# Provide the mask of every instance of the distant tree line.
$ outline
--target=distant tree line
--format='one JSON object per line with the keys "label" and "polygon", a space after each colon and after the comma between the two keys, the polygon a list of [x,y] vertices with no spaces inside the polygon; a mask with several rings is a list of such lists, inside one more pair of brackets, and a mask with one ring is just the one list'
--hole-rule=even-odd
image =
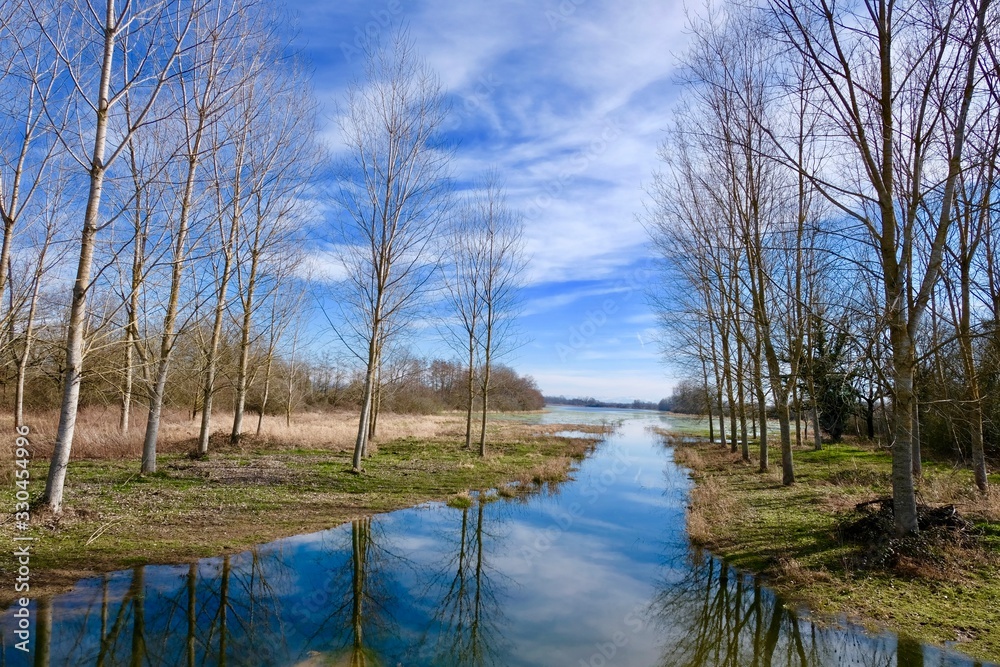
{"label": "distant tree line", "polygon": [[[709,414],[715,434],[750,461],[750,431],[758,431],[756,455],[761,471],[769,469],[768,444],[777,435],[784,484],[795,483],[793,445],[802,444],[801,421],[810,420],[817,448],[822,430],[835,440],[851,430],[891,448],[894,507],[897,533],[917,531],[916,492],[927,447],[954,456],[972,468],[977,489],[988,492],[987,461],[1000,455],[1000,280],[997,158],[1000,153],[1000,13],[988,0],[908,0],[904,2],[837,3],[770,0],[754,7],[733,2],[712,6],[690,19],[691,47],[681,59],[683,94],[660,152],[664,168],[655,177],[645,222],[662,262],[663,278],[654,290],[669,361],[689,380],[678,387],[678,401]],[[777,421],[777,434],[770,433],[768,416]]]}
{"label": "distant tree line", "polygon": [[562,405],[598,408],[635,409],[650,410],[656,410],[661,409],[658,403],[643,401],[637,399],[630,402],[616,402],[600,401],[592,397],[587,397],[567,398],[564,396],[544,397],[545,403],[551,405]]}
{"label": "distant tree line", "polygon": [[[437,359],[427,360],[402,354],[386,361],[383,371],[383,380],[381,388],[383,408],[391,412],[421,414],[430,414],[446,410],[466,410],[468,406],[467,385],[468,368],[461,362]],[[328,365],[320,362],[312,366],[307,388],[302,393],[300,404],[311,409],[352,409],[360,407],[363,397],[364,377],[358,369],[334,363]],[[491,369],[491,383],[490,410],[500,412],[541,410],[546,404],[533,377],[519,375],[514,369],[498,364]],[[481,408],[481,395],[474,398],[474,408]],[[473,381],[482,382],[476,376]]]}

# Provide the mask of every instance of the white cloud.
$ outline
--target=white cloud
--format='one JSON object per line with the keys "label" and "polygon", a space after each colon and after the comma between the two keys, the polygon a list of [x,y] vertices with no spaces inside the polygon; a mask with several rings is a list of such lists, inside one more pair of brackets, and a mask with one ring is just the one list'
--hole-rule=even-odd
{"label": "white cloud", "polygon": [[304,256],[299,267],[299,276],[323,283],[335,283],[343,281],[347,277],[346,268],[342,260],[338,248],[330,249],[316,249],[311,251]]}
{"label": "white cloud", "polygon": [[[660,163],[656,154],[677,93],[673,81],[674,54],[685,47],[683,4],[658,0],[589,0],[573,4],[550,0],[487,1],[418,0],[404,5],[396,18],[408,25],[417,47],[440,76],[454,103],[453,136],[458,139],[452,169],[458,184],[469,183],[493,165],[506,177],[509,202],[526,214],[525,244],[530,261],[526,279],[528,287],[555,294],[528,301],[524,313],[537,316],[551,309],[577,306],[602,293],[566,283],[622,279],[649,254],[645,231],[635,217],[643,210],[644,186]],[[579,375],[529,368],[546,393],[591,394],[602,398],[663,396],[670,391],[645,330],[654,324],[652,315],[618,322],[613,335],[642,355],[631,365],[641,370],[607,374],[600,369],[629,361],[617,350],[593,349],[599,341],[565,363],[579,367]],[[334,147],[341,145],[333,111],[347,81],[360,72],[359,63],[346,61],[339,45],[394,2],[345,0],[333,10],[315,0],[299,9],[308,20],[314,49],[325,64],[317,69],[316,88],[324,97],[328,111],[324,138]],[[309,264],[332,280],[342,280],[344,271],[328,255],[312,253]],[[566,320],[535,317],[528,337],[557,333]],[[311,4],[318,9],[314,26]],[[326,41],[322,26],[330,26]]]}
{"label": "white cloud", "polygon": [[[645,232],[635,219],[643,197],[641,186],[658,163],[655,152],[668,111],[673,58],[669,51],[683,44],[681,4],[648,0],[559,3],[426,0],[394,17],[406,21],[421,53],[439,74],[445,87],[460,98],[455,110],[460,134],[474,133],[457,151],[454,167],[458,179],[470,179],[495,163],[507,177],[511,203],[527,213],[526,245],[532,259],[528,275],[529,283],[606,278],[644,253]],[[357,5],[346,22],[362,27],[394,3],[362,9]],[[318,86],[331,101],[342,94],[343,77]],[[339,146],[339,136],[332,118],[323,133],[328,144]]]}
{"label": "white cloud", "polygon": [[520,315],[525,316],[543,313],[571,304],[581,299],[627,292],[631,289],[627,286],[602,286],[563,291],[557,294],[553,294],[528,300]]}

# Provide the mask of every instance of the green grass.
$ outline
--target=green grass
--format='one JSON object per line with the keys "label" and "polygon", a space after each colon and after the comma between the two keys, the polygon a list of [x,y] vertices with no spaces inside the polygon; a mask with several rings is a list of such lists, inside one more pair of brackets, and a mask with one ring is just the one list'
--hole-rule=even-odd
{"label": "green grass", "polygon": [[[856,503],[890,494],[890,458],[887,452],[861,445],[844,444],[826,445],[821,451],[795,450],[796,485],[785,487],[780,484],[780,466],[772,465],[772,472],[761,474],[719,446],[706,444],[677,446],[675,455],[679,463],[692,468],[696,482],[688,520],[693,538],[738,568],[767,575],[780,593],[822,614],[845,614],[870,627],[886,627],[901,634],[932,643],[958,642],[957,649],[978,658],[1000,662],[1000,522],[997,515],[997,492],[985,499],[973,489],[971,473],[940,463],[926,463],[919,487],[920,501],[930,504],[953,503],[983,531],[976,547],[947,546],[933,561],[903,560],[892,570],[859,569],[854,558],[863,547],[842,540],[836,528]],[[990,480],[997,486],[1000,482],[995,474]],[[780,461],[772,451],[772,462]]]}
{"label": "green grass", "polygon": [[[562,438],[506,428],[501,442],[491,443],[486,459],[464,448],[455,439],[403,439],[380,444],[360,475],[351,471],[351,452],[308,449],[254,449],[218,452],[201,461],[179,454],[160,455],[157,473],[140,477],[138,461],[84,460],[69,463],[63,514],[55,516],[36,508],[33,512],[31,534],[38,538],[32,559],[32,595],[55,593],[84,575],[148,563],[179,562],[246,549],[256,544],[299,533],[322,530],[359,517],[435,500],[447,500],[472,491],[503,487],[506,496],[530,491],[534,478],[554,483],[568,476],[573,461],[582,458],[593,446],[593,440]],[[31,463],[31,494],[37,499],[43,490],[47,461]],[[3,485],[0,502],[13,508],[15,488],[12,481]],[[0,576],[10,580],[13,559],[1,559]],[[9,541],[15,529],[9,521],[0,526],[0,536]]]}

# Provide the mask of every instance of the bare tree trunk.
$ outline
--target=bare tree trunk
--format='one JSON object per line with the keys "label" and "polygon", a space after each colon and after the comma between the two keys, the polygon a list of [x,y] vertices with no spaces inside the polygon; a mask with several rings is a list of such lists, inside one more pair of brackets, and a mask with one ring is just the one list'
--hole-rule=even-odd
{"label": "bare tree trunk", "polygon": [[379,334],[379,320],[376,314],[374,329],[375,329],[370,342],[368,354],[368,362],[363,392],[358,431],[353,458],[353,472],[358,473],[362,472],[361,462],[367,444],[369,419],[372,407],[374,379],[376,368],[376,338]]}
{"label": "bare tree trunk", "polygon": [[912,472],[915,479],[919,479],[922,475],[922,464],[919,409],[919,399],[914,391],[913,403],[912,422],[912,441],[911,445],[912,457]]}
{"label": "bare tree trunk", "polygon": [[811,412],[813,427],[814,450],[818,451],[822,450],[822,437],[820,429],[818,409],[814,406]]}
{"label": "bare tree trunk", "polygon": [[[479,445],[479,453],[480,457],[486,457],[486,438],[488,404],[491,376],[491,364],[492,336],[493,334],[492,327],[487,324],[486,331],[486,343],[484,349],[484,354],[483,377],[481,386],[482,402],[482,415]],[[487,320],[490,317],[488,313]]]}
{"label": "bare tree trunk", "polygon": [[289,372],[288,389],[285,407],[286,427],[290,428],[291,424],[292,404],[292,393],[294,385],[294,374]]}
{"label": "bare tree trunk", "polygon": [[470,329],[469,334],[469,346],[468,350],[469,354],[467,380],[468,384],[467,391],[466,429],[465,434],[465,449],[471,449],[472,422],[475,393],[475,360],[474,356],[475,350],[474,332]]}
{"label": "bare tree trunk", "polygon": [[186,242],[188,218],[187,205],[181,213],[181,228],[179,232],[175,252],[171,292],[163,325],[164,329],[161,341],[157,370],[151,394],[144,440],[141,469],[142,473],[152,473],[156,471],[156,448],[171,354],[176,340],[175,322],[179,305],[182,272],[184,263],[183,255]]}
{"label": "bare tree trunk", "polygon": [[20,427],[24,425],[24,403],[25,381],[34,334],[34,326],[38,300],[46,253],[51,236],[47,236],[38,260],[38,265],[33,278],[27,318],[25,326],[23,347],[17,359],[17,367],[15,401],[15,426]]}
{"label": "bare tree trunk", "polygon": [[758,335],[765,358],[769,381],[779,423],[779,433],[782,455],[782,483],[787,486],[793,484],[795,480],[792,453],[789,412],[788,387],[795,381],[796,365],[793,358],[792,371],[788,380],[783,377],[780,361],[771,339],[772,332],[770,318],[767,312],[766,279],[758,258],[751,257],[751,266],[756,258],[759,264],[755,267],[754,294],[754,313],[758,328]]}
{"label": "bare tree trunk", "polygon": [[[245,408],[249,377],[250,333],[252,322],[259,256],[259,246],[256,240],[251,255],[250,271],[243,298],[244,311],[242,320],[241,333],[235,393],[234,420],[229,442],[234,445],[238,444],[242,433],[242,424]],[[258,225],[255,231],[255,238],[259,238],[261,220],[258,220]]]}
{"label": "bare tree trunk", "polygon": [[263,418],[267,407],[271,380],[271,374],[273,355],[269,353],[265,367],[265,371],[263,391],[256,430],[256,435],[258,438],[261,434]]}
{"label": "bare tree trunk", "polygon": [[707,412],[709,427],[709,442],[714,441],[714,422],[712,404],[712,399],[708,382],[708,376],[704,350],[699,350],[700,364],[701,362],[705,396],[705,405]]}
{"label": "bare tree trunk", "polygon": [[242,425],[245,409],[248,384],[249,362],[249,355],[250,349],[249,340],[250,310],[244,314],[243,330],[241,334],[240,353],[238,360],[237,377],[235,386],[234,417],[232,428],[229,440],[230,444],[235,445],[239,443],[242,433]]}
{"label": "bare tree trunk", "polygon": [[[10,251],[13,239],[13,235],[15,219],[4,210],[0,210],[0,216],[2,216],[3,228],[3,238],[0,242],[0,304],[3,300],[3,292],[6,287],[8,279],[10,258]],[[15,190],[14,201],[15,207],[17,203]]]}
{"label": "bare tree trunk", "polygon": [[801,447],[803,438],[802,433],[801,406],[801,402],[800,393],[797,385],[793,385],[792,392],[792,398],[795,416],[795,443],[797,447]]}
{"label": "bare tree trunk", "polygon": [[[733,453],[737,452],[736,425],[737,416],[736,412],[737,408],[733,388],[733,373],[731,359],[732,355],[730,341],[730,328],[733,324],[729,321],[732,312],[731,308],[724,305],[721,310],[719,327],[720,331],[722,363],[722,372],[729,409],[729,434],[731,441],[730,446]],[[725,294],[720,272],[720,297],[724,304],[728,300]],[[727,444],[724,439],[723,446]]]}
{"label": "bare tree trunk", "polygon": [[754,357],[754,384],[760,424],[759,439],[759,471],[764,474],[769,468],[768,438],[766,397],[763,382],[763,373],[761,359],[761,344],[758,337],[757,351]]}
{"label": "bare tree trunk", "polygon": [[126,330],[126,337],[124,342],[123,379],[119,419],[119,432],[126,435],[129,431],[134,377],[134,342],[132,338],[131,326],[127,325]]}
{"label": "bare tree trunk", "polygon": [[381,350],[379,350],[375,366],[376,370],[373,391],[372,407],[370,413],[368,432],[368,437],[362,455],[368,457],[368,449],[367,445],[375,438],[377,422],[379,414],[382,395],[382,357]]}
{"label": "bare tree trunk", "polygon": [[[137,162],[134,138],[127,145],[130,170],[135,199],[133,205],[133,251],[129,298],[127,303],[124,360],[124,372],[119,423],[119,431],[123,434],[129,432],[133,394],[136,350],[139,343],[139,321],[140,293],[144,276],[147,230],[143,207],[145,189]],[[127,97],[124,102],[126,117],[131,116],[129,100]]]}
{"label": "bare tree trunk", "polygon": [[87,296],[92,268],[105,172],[104,160],[108,125],[109,94],[117,32],[109,28],[116,20],[113,2],[108,0],[105,22],[106,27],[100,81],[98,90],[89,189],[80,244],[80,255],[74,282],[67,332],[63,393],[53,453],[48,472],[43,502],[55,512],[61,511],[66,473],[74,435],[82,379]]}
{"label": "bare tree trunk", "polygon": [[218,290],[214,312],[212,335],[207,349],[202,392],[202,415],[198,443],[198,451],[200,455],[208,454],[218,360],[218,349],[221,341],[223,324],[227,303],[227,294],[232,273],[233,255],[235,249],[242,212],[241,198],[242,168],[244,155],[245,129],[243,135],[237,143],[234,168],[232,172],[233,186],[233,195],[230,225],[228,237],[222,239],[223,266],[219,279]]}
{"label": "bare tree trunk", "polygon": [[748,438],[745,389],[746,369],[744,355],[745,341],[740,323],[740,314],[737,310],[734,317],[737,336],[737,398],[739,414],[740,428],[741,455],[744,462],[750,462]]}
{"label": "bare tree trunk", "polygon": [[299,324],[297,324],[293,334],[292,343],[288,361],[287,370],[288,377],[287,386],[287,392],[285,406],[286,427],[291,427],[291,417],[293,405],[293,394],[295,383],[295,373],[296,367],[295,363],[296,357],[296,352],[299,336]]}
{"label": "bare tree trunk", "polygon": [[[706,301],[709,310],[708,317],[710,345],[712,360],[712,366],[716,382],[716,400],[719,412],[719,424],[720,442],[724,447],[726,443],[725,420],[723,394],[723,380],[720,372],[721,366],[719,357],[716,346],[715,327],[715,319],[712,315],[710,301]],[[710,293],[710,288],[706,288],[706,295]]]}
{"label": "bare tree trunk", "polygon": [[795,481],[794,469],[792,456],[790,426],[789,411],[787,401],[784,404],[778,407],[779,433],[782,445],[782,483],[787,486],[793,484]]}

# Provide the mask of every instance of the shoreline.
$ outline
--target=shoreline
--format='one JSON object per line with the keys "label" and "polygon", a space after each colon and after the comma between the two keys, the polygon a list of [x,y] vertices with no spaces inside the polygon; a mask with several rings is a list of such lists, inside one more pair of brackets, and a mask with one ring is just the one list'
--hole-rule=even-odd
{"label": "shoreline", "polygon": [[983,534],[972,547],[946,547],[929,562],[903,558],[892,568],[864,568],[855,563],[863,547],[843,540],[837,530],[858,503],[887,493],[890,458],[884,452],[848,444],[824,444],[824,450],[795,449],[796,485],[782,487],[779,469],[762,474],[723,447],[703,441],[692,442],[689,434],[661,433],[667,446],[673,447],[675,463],[687,469],[694,482],[688,506],[687,525],[692,543],[708,550],[739,570],[758,575],[790,604],[803,606],[814,619],[835,624],[841,618],[870,630],[883,630],[960,652],[975,659],[1000,662],[1000,523],[995,515],[998,503],[996,486],[988,499],[976,498],[971,489],[971,477],[941,464],[927,463],[921,489],[924,502],[933,505],[955,503]]}
{"label": "shoreline", "polygon": [[[350,448],[292,447],[246,437],[239,447],[219,447],[203,460],[175,450],[160,455],[160,471],[140,478],[137,460],[81,459],[70,462],[64,511],[56,516],[33,507],[29,535],[37,539],[32,543],[30,592],[15,592],[16,558],[0,560],[0,576],[6,583],[0,596],[5,607],[24,594],[34,599],[60,594],[81,579],[140,565],[190,563],[197,559],[235,553],[278,539],[332,528],[352,520],[434,501],[445,502],[473,491],[494,490],[511,497],[566,480],[575,465],[595,448],[599,439],[558,437],[554,434],[568,428],[582,430],[576,425],[534,425],[502,420],[490,426],[487,458],[480,459],[476,450],[465,450],[457,420],[437,418],[440,426],[432,437],[399,437],[378,443],[361,476],[351,472]],[[32,502],[38,501],[48,461],[36,460],[31,462]],[[16,527],[9,516],[0,526],[0,536],[12,545]],[[13,507],[16,488],[11,480],[0,495],[6,506]],[[600,433],[597,426],[583,430]]]}

